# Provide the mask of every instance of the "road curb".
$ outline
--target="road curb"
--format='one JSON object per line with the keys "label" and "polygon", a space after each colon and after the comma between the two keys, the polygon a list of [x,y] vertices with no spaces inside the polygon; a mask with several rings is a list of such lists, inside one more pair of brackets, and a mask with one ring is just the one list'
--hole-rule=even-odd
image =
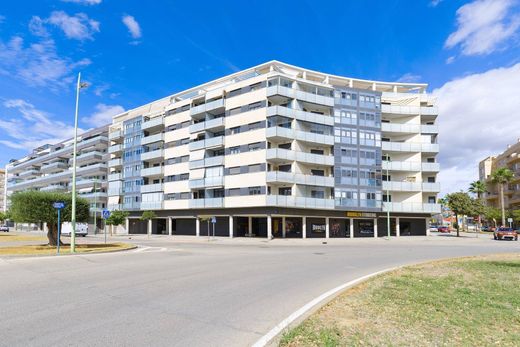
{"label": "road curb", "polygon": [[338,295],[345,290],[362,283],[373,277],[399,269],[410,265],[403,265],[386,269],[385,269],[362,276],[338,286],[322,294],[309,302],[290,315],[278,324],[253,344],[252,347],[264,347],[272,344],[281,333],[295,323],[300,321],[309,316],[314,310],[319,308],[328,303]]}

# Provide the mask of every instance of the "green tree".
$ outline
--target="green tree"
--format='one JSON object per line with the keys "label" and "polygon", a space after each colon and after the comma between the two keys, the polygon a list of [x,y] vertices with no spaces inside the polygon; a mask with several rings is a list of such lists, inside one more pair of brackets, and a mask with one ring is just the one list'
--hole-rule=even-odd
{"label": "green tree", "polygon": [[509,210],[508,213],[508,217],[513,219],[515,225],[519,225],[517,224],[520,223],[520,210]]}
{"label": "green tree", "polygon": [[[486,192],[486,187],[485,183],[479,180],[472,182],[471,183],[468,191],[476,195],[478,201],[481,202],[482,195]],[[482,212],[478,214],[478,227],[480,231],[481,225],[481,216],[483,212]]]}
{"label": "green tree", "polygon": [[491,181],[494,183],[499,185],[500,197],[501,214],[502,220],[502,225],[505,226],[505,211],[504,192],[504,188],[506,184],[510,183],[514,176],[513,172],[507,168],[497,168],[491,175]]}
{"label": "green tree", "polygon": [[[57,211],[53,206],[54,202],[60,201],[65,203],[65,207],[61,212],[61,222],[71,221],[72,194],[66,193],[33,191],[15,192],[10,198],[11,202],[10,213],[13,220],[18,223],[47,223],[48,231],[47,236],[49,241],[49,245],[56,246],[58,242],[62,242],[58,239],[57,230],[58,218]],[[89,217],[89,202],[85,199],[77,197],[76,202],[76,222],[87,222]]]}
{"label": "green tree", "polygon": [[116,226],[121,225],[126,222],[125,221],[129,214],[129,212],[116,210],[111,212],[110,216],[105,220],[106,225],[114,225]]}
{"label": "green tree", "polygon": [[474,201],[467,193],[463,192],[457,192],[455,193],[447,194],[446,198],[447,204],[451,211],[455,214],[457,222],[456,224],[457,236],[458,237],[460,236],[459,231],[460,231],[460,227],[458,223],[458,216],[472,215],[475,210],[475,205]]}
{"label": "green tree", "polygon": [[3,222],[9,219],[10,219],[10,215],[9,211],[6,212],[0,211],[0,222]]}
{"label": "green tree", "polygon": [[500,209],[492,207],[486,207],[484,211],[484,215],[487,221],[493,221],[493,222],[496,228],[497,225],[497,219],[498,221],[501,217],[501,213]]}
{"label": "green tree", "polygon": [[140,218],[141,221],[146,221],[147,223],[147,233],[149,236],[152,232],[153,231],[149,228],[149,224],[148,221],[149,221],[157,217],[154,211],[143,211],[142,215]]}

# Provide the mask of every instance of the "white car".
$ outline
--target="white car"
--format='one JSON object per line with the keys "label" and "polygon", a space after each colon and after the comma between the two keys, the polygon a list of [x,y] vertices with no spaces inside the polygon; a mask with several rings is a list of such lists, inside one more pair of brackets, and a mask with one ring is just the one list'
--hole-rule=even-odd
{"label": "white car", "polygon": [[[88,233],[88,224],[86,223],[76,223],[76,236],[80,236],[85,237]],[[72,223],[70,222],[64,222],[63,224],[62,222],[62,227],[60,233],[63,236],[70,236],[72,232]]]}
{"label": "white car", "polygon": [[0,231],[7,232],[9,232],[9,227],[6,225],[1,225],[0,227]]}

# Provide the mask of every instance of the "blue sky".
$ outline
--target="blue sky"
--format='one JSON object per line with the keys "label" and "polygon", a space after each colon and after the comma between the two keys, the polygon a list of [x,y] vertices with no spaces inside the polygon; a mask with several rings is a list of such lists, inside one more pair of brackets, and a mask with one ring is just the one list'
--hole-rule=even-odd
{"label": "blue sky", "polygon": [[[439,97],[441,136],[441,159],[444,190],[459,189],[478,173],[475,166],[479,159],[499,151],[519,137],[519,121],[512,115],[519,109],[518,86],[520,82],[519,0],[487,0],[465,1],[450,0],[312,1],[199,1],[195,3],[185,1],[34,0],[22,2],[5,2],[0,11],[0,168],[12,158],[19,158],[36,145],[68,138],[72,134],[75,76],[79,71],[91,87],[82,92],[80,107],[80,128],[86,129],[102,124],[114,114],[230,73],[273,59],[328,73],[370,79],[426,82]],[[491,114],[501,121],[493,123],[484,122]]]}

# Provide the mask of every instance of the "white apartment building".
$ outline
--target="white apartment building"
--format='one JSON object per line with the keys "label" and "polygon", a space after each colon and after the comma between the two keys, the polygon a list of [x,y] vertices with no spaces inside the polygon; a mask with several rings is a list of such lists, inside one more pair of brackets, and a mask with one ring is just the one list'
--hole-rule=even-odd
{"label": "white apartment building", "polygon": [[[72,176],[73,139],[68,140],[54,145],[45,145],[36,149],[30,154],[20,159],[11,161],[6,167],[6,186],[5,199],[8,207],[10,195],[17,191],[32,190],[70,192],[72,188],[71,184]],[[108,126],[98,128],[88,131],[78,136],[77,147],[77,168],[76,189],[79,196],[89,200],[91,214],[97,213],[98,219],[103,208],[107,207],[107,173]]]}
{"label": "white apartment building", "polygon": [[6,185],[5,178],[5,169],[0,169],[0,211],[6,211],[5,194],[5,183]]}
{"label": "white apartment building", "polygon": [[[423,235],[427,233],[429,217],[441,211],[436,201],[440,187],[436,177],[439,171],[435,99],[426,93],[427,84],[370,81],[318,72],[275,61],[271,61],[150,103],[116,116],[109,128],[108,207],[132,212],[120,233],[146,233],[206,235],[212,228],[209,217],[215,217],[215,234],[219,236],[300,237],[384,237],[387,232],[386,212],[390,210],[392,235]],[[150,228],[138,219],[144,210],[153,210],[157,216]]]}

